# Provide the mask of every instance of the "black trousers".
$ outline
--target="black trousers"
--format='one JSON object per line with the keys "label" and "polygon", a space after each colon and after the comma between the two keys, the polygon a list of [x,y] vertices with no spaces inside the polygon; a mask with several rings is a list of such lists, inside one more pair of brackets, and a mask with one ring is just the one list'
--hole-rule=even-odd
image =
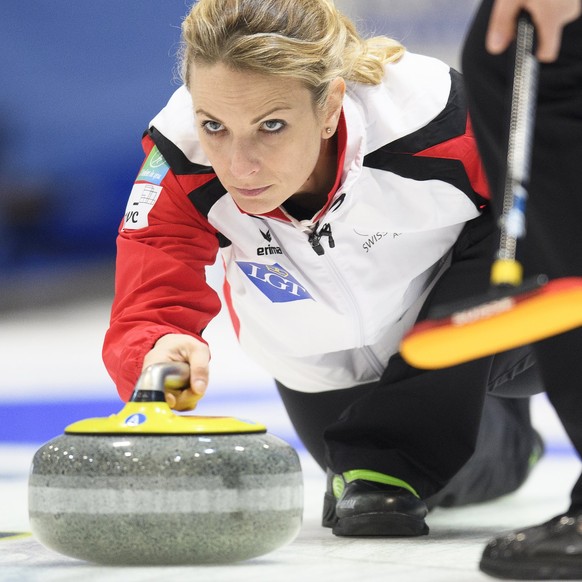
{"label": "black trousers", "polygon": [[[580,183],[580,169],[582,161],[582,18],[564,28],[560,55],[556,62],[540,65],[539,88],[527,212],[527,235],[524,242],[519,244],[519,257],[524,266],[525,277],[543,272],[551,278],[582,276],[582,187]],[[507,132],[506,116],[499,114],[507,109],[506,96],[512,80],[511,50],[499,56],[488,55],[484,47],[484,39],[493,0],[485,0],[481,4],[467,37],[463,52],[463,69],[473,124],[498,212],[500,207],[504,181]],[[579,455],[582,451],[582,327],[535,344],[533,348],[548,396]],[[582,511],[582,476],[572,491],[571,510]]]}
{"label": "black trousers", "polygon": [[[457,494],[457,504],[488,499],[515,489],[525,477],[535,437],[529,418],[529,402],[495,397],[487,393],[526,395],[544,390],[536,374],[530,347],[519,349],[442,370],[418,370],[405,363],[398,354],[391,358],[381,379],[373,384],[329,392],[311,394],[289,389],[279,384],[279,390],[292,422],[304,444],[321,466],[337,473],[355,469],[367,469],[390,475],[406,481],[425,499],[446,492],[449,500]],[[467,224],[454,247],[451,266],[434,287],[423,309],[423,313],[434,303],[440,304],[485,291],[488,287],[493,248],[496,235],[492,213],[486,213]],[[464,474],[463,481],[455,486],[452,480],[458,474]],[[449,482],[457,491],[444,490]]]}
{"label": "black trousers", "polygon": [[[529,398],[517,398],[499,397],[491,395],[486,396],[475,451],[469,460],[440,491],[424,499],[430,507],[440,506],[451,507],[490,500],[514,491],[523,483],[530,470],[530,458],[535,446],[541,446],[541,441],[532,428],[530,419]],[[349,407],[358,399],[373,390],[374,385],[316,393],[305,393],[289,389],[277,382],[278,390],[295,429],[306,449],[322,468],[326,470],[326,445],[324,435],[327,426],[333,425],[340,416],[349,414]],[[509,390],[514,382],[522,384],[521,388],[539,386],[539,379],[532,368],[523,374],[524,378],[516,378],[506,384]],[[363,458],[357,468],[368,468]]]}

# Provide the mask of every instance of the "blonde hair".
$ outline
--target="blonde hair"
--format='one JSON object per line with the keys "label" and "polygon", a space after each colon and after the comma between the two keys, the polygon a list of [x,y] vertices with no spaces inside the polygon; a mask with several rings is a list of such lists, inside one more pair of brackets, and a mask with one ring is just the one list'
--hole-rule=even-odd
{"label": "blonde hair", "polygon": [[182,24],[181,76],[184,83],[189,85],[189,69],[193,63],[209,65],[222,63],[236,70],[246,70],[257,73],[296,78],[302,81],[312,93],[316,103],[322,106],[326,99],[330,82],[340,76],[346,80],[373,85],[380,84],[384,74],[384,63],[397,61],[406,49],[395,40],[383,36],[364,39],[359,35],[353,22],[337,10],[332,0],[198,0]]}

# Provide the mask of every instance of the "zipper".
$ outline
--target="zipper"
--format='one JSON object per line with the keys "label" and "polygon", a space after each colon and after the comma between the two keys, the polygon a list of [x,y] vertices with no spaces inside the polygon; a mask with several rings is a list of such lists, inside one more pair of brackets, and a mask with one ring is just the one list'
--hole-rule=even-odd
{"label": "zipper", "polygon": [[330,248],[335,248],[335,242],[332,235],[331,226],[329,223],[324,224],[318,233],[317,230],[319,223],[318,221],[314,226],[313,230],[308,237],[308,241],[315,252],[318,256],[322,256],[325,252],[324,248],[321,243],[321,237],[328,237],[328,244]]}
{"label": "zipper", "polygon": [[314,225],[312,230],[308,236],[308,242],[319,257],[325,255],[324,259],[330,271],[347,300],[348,307],[350,308],[351,315],[358,328],[359,342],[358,340],[359,347],[374,373],[380,377],[384,371],[385,367],[375,354],[371,347],[364,344],[361,313],[356,300],[351,289],[345,282],[342,273],[335,264],[330,254],[326,254],[321,241],[322,237],[327,237],[330,248],[335,248],[335,241],[332,234],[331,225],[326,222],[318,232],[319,221]]}
{"label": "zipper", "polygon": [[[359,339],[358,344],[371,367],[374,372],[379,376],[383,373],[384,367],[369,346],[364,345],[362,318],[357,302],[353,294],[351,289],[345,282],[341,272],[335,264],[329,252],[324,259],[338,286],[346,297],[348,306],[350,308],[352,317],[358,329],[358,333]],[[330,243],[330,247],[334,247],[336,242]],[[325,254],[322,251],[321,255]]]}

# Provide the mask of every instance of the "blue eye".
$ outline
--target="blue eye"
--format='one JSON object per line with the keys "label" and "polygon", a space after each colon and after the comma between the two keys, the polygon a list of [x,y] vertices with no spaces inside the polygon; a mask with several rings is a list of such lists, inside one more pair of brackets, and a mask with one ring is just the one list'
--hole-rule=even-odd
{"label": "blue eye", "polygon": [[286,125],[285,121],[277,120],[268,120],[263,123],[263,131],[270,133],[277,133],[281,131]]}
{"label": "blue eye", "polygon": [[224,129],[224,128],[222,124],[215,121],[211,121],[209,120],[201,123],[201,126],[206,133],[210,134],[214,134],[218,133]]}

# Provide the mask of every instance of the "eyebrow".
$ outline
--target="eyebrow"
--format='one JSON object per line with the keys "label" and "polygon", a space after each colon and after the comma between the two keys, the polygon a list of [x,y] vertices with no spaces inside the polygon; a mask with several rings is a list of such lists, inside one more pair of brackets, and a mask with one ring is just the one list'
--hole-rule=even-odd
{"label": "eyebrow", "polygon": [[[262,114],[251,120],[251,124],[257,123],[261,120],[278,111],[290,110],[293,109],[289,106],[278,106]],[[195,112],[197,114],[201,114],[213,119],[218,122],[223,123],[220,119],[201,108],[197,108]]]}

